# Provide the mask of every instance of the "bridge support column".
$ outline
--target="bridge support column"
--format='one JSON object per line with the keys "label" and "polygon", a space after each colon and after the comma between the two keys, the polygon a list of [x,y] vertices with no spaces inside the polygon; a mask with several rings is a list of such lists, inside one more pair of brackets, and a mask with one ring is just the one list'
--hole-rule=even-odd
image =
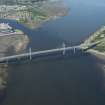
{"label": "bridge support column", "polygon": [[74,55],[76,52],[76,48],[74,46],[73,50],[74,48]]}
{"label": "bridge support column", "polygon": [[63,55],[65,55],[66,51],[65,47],[66,49],[66,46],[64,42],[62,45],[64,49],[63,51]]}
{"label": "bridge support column", "polygon": [[31,61],[32,59],[32,54],[31,56],[32,52],[31,48],[29,48],[29,56]]}

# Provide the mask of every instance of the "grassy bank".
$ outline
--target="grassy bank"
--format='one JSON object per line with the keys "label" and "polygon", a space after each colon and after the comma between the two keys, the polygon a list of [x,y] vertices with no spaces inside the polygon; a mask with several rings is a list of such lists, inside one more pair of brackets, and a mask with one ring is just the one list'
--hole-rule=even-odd
{"label": "grassy bank", "polygon": [[91,50],[91,51],[95,50],[98,54],[98,52],[103,53],[105,53],[105,26],[102,27],[94,33],[88,38],[87,38],[83,44],[81,44],[81,46],[85,46],[84,47],[96,42],[101,41],[101,43],[100,43],[95,47]]}

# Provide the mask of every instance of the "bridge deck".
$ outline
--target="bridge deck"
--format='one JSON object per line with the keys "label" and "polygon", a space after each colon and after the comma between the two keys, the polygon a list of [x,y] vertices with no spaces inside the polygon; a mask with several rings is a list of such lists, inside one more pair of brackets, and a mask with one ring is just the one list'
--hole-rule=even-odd
{"label": "bridge deck", "polygon": [[44,55],[42,56],[47,55],[58,53],[60,52],[60,54],[65,55],[65,54],[67,51],[72,52],[74,53],[72,54],[75,54],[79,52],[80,51],[87,51],[87,50],[92,48],[96,46],[102,42],[100,41],[97,42],[92,44],[86,48],[82,48],[79,44],[78,46],[66,47],[65,46],[62,48],[53,49],[41,51],[31,52],[31,49],[30,52],[22,54],[10,56],[0,58],[0,63],[5,62],[9,62],[10,60],[14,60],[15,58],[15,60],[28,57],[31,59],[33,56],[39,56],[37,57]]}
{"label": "bridge deck", "polygon": [[76,49],[80,49],[80,47],[78,46],[73,46],[75,47],[70,47],[60,48],[48,50],[41,51],[31,52],[26,53],[17,55],[9,56],[0,58],[0,62],[5,61],[7,61],[11,59],[16,59],[26,57],[30,57],[36,55],[41,55],[54,53],[58,52],[62,52],[63,54],[63,51],[72,50]]}

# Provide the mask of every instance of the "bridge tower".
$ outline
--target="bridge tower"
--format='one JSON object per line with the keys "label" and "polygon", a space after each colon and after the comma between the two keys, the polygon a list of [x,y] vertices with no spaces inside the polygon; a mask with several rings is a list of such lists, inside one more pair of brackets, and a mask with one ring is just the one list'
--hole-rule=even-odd
{"label": "bridge tower", "polygon": [[64,49],[63,51],[63,55],[65,55],[66,51],[65,47],[66,49],[66,45],[63,41],[62,45]]}
{"label": "bridge tower", "polygon": [[76,53],[76,48],[74,47],[73,46],[74,54]]}
{"label": "bridge tower", "polygon": [[33,49],[29,48],[29,55],[31,61],[32,59],[32,50]]}

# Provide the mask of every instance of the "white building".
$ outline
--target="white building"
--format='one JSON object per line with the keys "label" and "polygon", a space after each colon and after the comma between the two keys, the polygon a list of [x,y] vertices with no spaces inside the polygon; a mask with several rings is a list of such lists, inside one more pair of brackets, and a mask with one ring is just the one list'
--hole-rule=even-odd
{"label": "white building", "polygon": [[6,30],[10,29],[11,30],[12,29],[11,25],[10,27],[8,23],[0,23],[0,30]]}

